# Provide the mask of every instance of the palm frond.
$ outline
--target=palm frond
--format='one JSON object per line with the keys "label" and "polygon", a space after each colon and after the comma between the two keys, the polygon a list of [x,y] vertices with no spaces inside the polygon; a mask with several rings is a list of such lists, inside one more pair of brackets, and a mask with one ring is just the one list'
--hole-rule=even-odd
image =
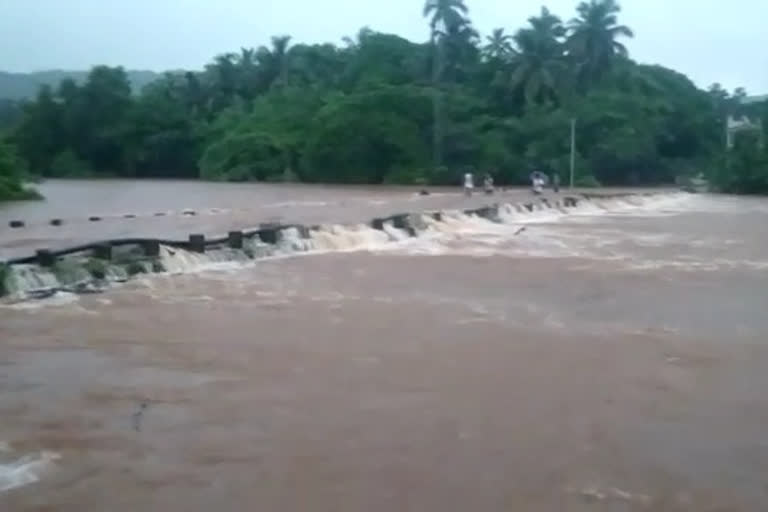
{"label": "palm frond", "polygon": [[613,44],[614,49],[617,55],[621,56],[622,57],[627,57],[628,55],[628,51],[626,47],[626,46],[621,43],[614,41]]}
{"label": "palm frond", "polygon": [[465,15],[469,13],[469,9],[467,5],[465,4],[464,0],[453,0],[450,2],[452,7],[460,11]]}
{"label": "palm frond", "polygon": [[617,25],[619,26],[614,26],[609,29],[610,32],[614,37],[621,36],[629,38],[634,38],[634,32],[629,27],[622,25]]}

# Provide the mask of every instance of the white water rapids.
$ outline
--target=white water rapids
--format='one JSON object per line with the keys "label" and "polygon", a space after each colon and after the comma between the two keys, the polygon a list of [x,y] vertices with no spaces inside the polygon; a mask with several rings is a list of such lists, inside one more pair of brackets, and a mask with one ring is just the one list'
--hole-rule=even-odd
{"label": "white water rapids", "polygon": [[[518,257],[585,257],[603,259],[615,259],[622,256],[609,248],[616,239],[609,236],[602,240],[600,234],[575,231],[563,231],[559,226],[594,222],[605,216],[629,215],[636,217],[670,215],[695,209],[705,203],[708,198],[682,193],[585,199],[580,198],[578,206],[566,208],[559,204],[546,205],[536,202],[532,212],[521,205],[500,204],[496,221],[457,211],[443,211],[439,221],[428,214],[417,215],[417,231],[413,237],[405,230],[394,227],[390,221],[380,231],[366,224],[350,225],[325,225],[312,229],[305,238],[297,228],[287,228],[280,231],[276,245],[272,245],[253,239],[246,239],[243,251],[226,248],[210,250],[202,254],[165,246],[161,247],[160,259],[165,273],[176,274],[251,265],[265,258],[287,257],[303,254],[360,251],[384,251],[415,255],[433,255],[450,254],[474,256],[504,255]],[[34,265],[15,265],[6,279],[6,286],[12,299],[17,301],[33,297],[47,296],[74,284],[82,289],[88,277],[87,273],[74,270],[64,284],[60,275]],[[126,281],[124,269],[114,266],[107,269],[106,281],[112,283]]]}
{"label": "white water rapids", "polygon": [[[9,447],[5,443],[0,443],[0,478],[0,493],[37,482],[45,471],[51,468],[54,462],[60,458],[58,454],[51,452],[45,452],[27,454],[14,459]],[[2,459],[9,459],[5,461]]]}

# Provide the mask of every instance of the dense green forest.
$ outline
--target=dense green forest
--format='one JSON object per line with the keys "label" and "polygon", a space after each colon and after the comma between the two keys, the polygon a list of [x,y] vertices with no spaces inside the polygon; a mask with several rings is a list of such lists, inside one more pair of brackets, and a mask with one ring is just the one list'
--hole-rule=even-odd
{"label": "dense green forest", "polygon": [[219,55],[202,72],[168,73],[133,95],[127,74],[122,68],[94,67],[82,84],[66,78],[55,87],[42,86],[35,99],[24,104],[0,106],[0,126],[31,173],[48,177],[104,176],[201,178],[215,180],[248,180],[353,183],[414,183],[455,184],[465,168],[492,173],[500,184],[523,184],[533,168],[559,173],[567,183],[572,119],[576,127],[576,184],[630,185],[668,183],[681,176],[706,175],[725,191],[768,192],[768,155],[759,141],[740,136],[733,151],[725,151],[725,118],[744,113],[768,119],[766,103],[742,105],[743,89],[730,94],[717,85],[703,92],[682,74],[663,67],[639,64],[630,59],[623,42],[635,34],[618,19],[620,8],[614,0],[590,0],[579,4],[570,22],[543,8],[514,33],[501,28],[482,38],[473,27],[465,0],[427,0],[422,13],[431,30],[431,40],[421,44],[366,28],[342,44],[292,44],[289,36],[274,37],[268,46]]}

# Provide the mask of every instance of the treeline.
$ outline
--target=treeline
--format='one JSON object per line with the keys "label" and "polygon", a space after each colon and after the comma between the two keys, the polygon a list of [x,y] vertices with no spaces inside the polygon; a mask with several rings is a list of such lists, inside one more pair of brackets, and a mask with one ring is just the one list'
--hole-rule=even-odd
{"label": "treeline", "polygon": [[217,56],[202,72],[169,73],[134,95],[124,69],[96,66],[81,85],[65,79],[56,87],[42,87],[35,100],[24,105],[8,134],[32,173],[50,177],[90,176],[177,177],[235,181],[248,180],[347,183],[417,183],[454,184],[467,168],[492,173],[499,184],[523,184],[533,168],[561,174],[564,183],[568,179],[571,122],[575,119],[577,184],[627,185],[669,183],[677,177],[702,173],[714,178],[725,190],[768,193],[768,158],[759,143],[740,140],[733,155],[725,154],[725,118],[741,108],[742,90],[731,95],[718,86],[702,92],[684,75],[662,67],[632,62],[623,43],[633,32],[618,21],[620,9],[614,0],[592,0],[578,4],[575,16],[569,23],[544,8],[513,34],[499,28],[483,39],[473,27],[464,0],[427,0],[423,13],[432,30],[431,41],[420,44],[365,28],[342,44],[291,44],[290,36],[273,37],[271,45]]}
{"label": "treeline", "polygon": [[[0,103],[4,100],[22,100],[33,98],[44,84],[55,86],[65,79],[72,79],[79,83],[83,83],[87,77],[88,71],[47,70],[24,73],[13,73],[0,71]],[[152,71],[128,70],[127,73],[133,89],[138,92],[147,84],[159,78],[162,74]]]}

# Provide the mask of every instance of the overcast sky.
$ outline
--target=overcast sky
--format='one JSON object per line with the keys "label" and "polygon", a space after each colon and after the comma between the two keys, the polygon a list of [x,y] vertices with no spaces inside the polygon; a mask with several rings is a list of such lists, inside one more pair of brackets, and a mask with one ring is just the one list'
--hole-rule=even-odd
{"label": "overcast sky", "polygon": [[[200,69],[214,54],[265,44],[272,34],[290,34],[299,42],[339,42],[342,36],[355,34],[365,24],[378,31],[393,32],[418,42],[427,38],[426,24],[421,17],[423,0],[0,0],[0,69],[8,71],[28,71],[48,69],[84,69],[96,64],[122,65],[131,69]],[[768,0],[623,0],[622,22],[635,30],[636,38],[628,44],[632,57],[641,62],[661,64],[682,71],[703,87],[717,81],[729,88],[744,86],[751,93],[768,93]],[[483,35],[497,26],[510,31],[518,28],[544,4],[539,0],[466,0],[473,22]],[[543,3],[565,20],[574,16],[576,0],[550,0]]]}

